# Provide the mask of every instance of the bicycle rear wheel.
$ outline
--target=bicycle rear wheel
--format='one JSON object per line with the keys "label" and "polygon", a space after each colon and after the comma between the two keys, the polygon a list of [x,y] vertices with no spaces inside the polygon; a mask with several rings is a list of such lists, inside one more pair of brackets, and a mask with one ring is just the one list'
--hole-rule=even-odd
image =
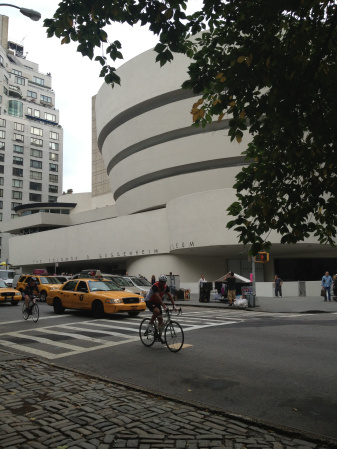
{"label": "bicycle rear wheel", "polygon": [[27,309],[26,311],[26,307],[25,302],[22,307],[22,313],[24,320],[27,320],[29,316]]}
{"label": "bicycle rear wheel", "polygon": [[139,328],[139,332],[140,338],[142,342],[145,346],[149,347],[153,345],[156,339],[156,332],[154,327],[153,325],[153,330],[152,330],[148,332],[147,330],[150,323],[150,319],[149,318],[145,318],[141,323]]}
{"label": "bicycle rear wheel", "polygon": [[39,309],[37,304],[34,304],[32,307],[32,318],[34,322],[37,322],[39,318]]}
{"label": "bicycle rear wheel", "polygon": [[184,343],[184,333],[182,328],[178,322],[172,321],[165,326],[165,341],[167,346],[170,351],[174,352],[178,352],[182,347]]}

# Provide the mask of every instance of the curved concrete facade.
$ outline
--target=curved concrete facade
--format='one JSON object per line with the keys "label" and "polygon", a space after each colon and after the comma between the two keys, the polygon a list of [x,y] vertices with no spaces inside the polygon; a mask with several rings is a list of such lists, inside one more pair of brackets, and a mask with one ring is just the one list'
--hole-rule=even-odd
{"label": "curved concrete facade", "polygon": [[[123,65],[118,71],[123,86],[112,88],[104,84],[96,95],[93,121],[97,128],[97,144],[101,157],[94,143],[93,148],[101,165],[106,168],[112,192],[63,195],[58,200],[77,204],[62,223],[50,216],[46,217],[37,214],[15,220],[16,225],[8,223],[6,229],[23,234],[26,227],[40,226],[41,221],[51,221],[58,229],[27,235],[14,236],[10,240],[10,259],[13,264],[21,266],[26,273],[37,267],[46,267],[51,271],[57,263],[60,271],[76,272],[84,268],[97,268],[104,272],[127,272],[133,275],[158,276],[162,273],[180,274],[180,287],[197,292],[197,282],[202,272],[210,282],[217,279],[230,269],[248,278],[253,267],[248,258],[248,249],[239,244],[237,234],[225,227],[229,220],[227,209],[236,199],[233,188],[235,177],[245,162],[241,154],[249,142],[249,136],[245,136],[242,143],[230,142],[228,135],[228,120],[217,122],[204,129],[192,127],[192,120],[189,112],[196,99],[192,94],[179,88],[185,79],[188,63],[188,59],[178,54],[172,63],[160,68],[153,51],[147,51]],[[276,269],[285,271],[291,259],[296,259],[290,269],[295,280],[300,279],[301,258],[307,266],[321,258],[319,273],[329,269],[327,263],[337,264],[335,249],[318,244],[314,237],[298,245],[281,245],[279,236],[275,233],[268,236],[273,243],[269,264],[256,264],[256,281],[273,281]],[[313,278],[309,267],[309,279]]]}
{"label": "curved concrete facade", "polygon": [[122,66],[118,72],[122,79],[122,86],[112,89],[106,85],[102,86],[96,97],[96,117],[98,145],[104,159],[118,213],[122,215],[163,207],[167,202],[176,197],[207,190],[232,187],[236,173],[244,162],[240,153],[244,147],[236,143],[231,143],[228,134],[228,120],[214,123],[205,129],[192,127],[192,119],[189,112],[196,99],[191,92],[181,90],[180,86],[186,77],[188,58],[178,55],[174,62],[161,68],[155,62],[155,54],[151,49]]}

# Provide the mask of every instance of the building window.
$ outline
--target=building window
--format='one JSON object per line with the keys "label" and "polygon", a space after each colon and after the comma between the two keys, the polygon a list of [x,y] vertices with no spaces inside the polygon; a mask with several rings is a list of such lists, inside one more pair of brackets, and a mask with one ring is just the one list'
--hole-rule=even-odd
{"label": "building window", "polygon": [[41,183],[31,182],[30,183],[30,190],[42,191],[42,185]]}
{"label": "building window", "polygon": [[59,134],[55,132],[50,131],[49,135],[50,139],[59,140]]}
{"label": "building window", "polygon": [[32,110],[33,112],[32,108],[28,107],[27,110],[27,115],[33,116],[32,115]]}
{"label": "building window", "polygon": [[39,136],[43,136],[43,130],[39,128],[31,126],[31,134],[37,135]]}
{"label": "building window", "polygon": [[5,150],[5,142],[0,141],[0,150]]}
{"label": "building window", "polygon": [[0,127],[6,127],[6,120],[1,118],[0,119]]}
{"label": "building window", "polygon": [[22,72],[18,70],[14,69],[12,69],[12,73],[16,75],[22,76]]}
{"label": "building window", "polygon": [[56,161],[60,160],[59,159],[59,157],[58,153],[49,153],[49,160]]}
{"label": "building window", "polygon": [[18,200],[22,200],[22,192],[20,191],[12,191],[12,199]]}
{"label": "building window", "polygon": [[4,80],[8,85],[8,78],[5,74],[4,76]]}
{"label": "building window", "polygon": [[41,139],[31,137],[30,139],[31,145],[39,146],[43,146],[43,140]]}
{"label": "building window", "polygon": [[59,165],[50,163],[49,166],[49,171],[59,172],[58,171],[58,166]]}
{"label": "building window", "polygon": [[30,167],[38,169],[42,169],[42,163],[41,161],[31,160],[30,161]]}
{"label": "building window", "polygon": [[14,125],[14,129],[17,131],[24,132],[24,124],[15,122]]}
{"label": "building window", "polygon": [[58,151],[59,149],[59,143],[55,142],[49,142],[49,149],[51,150]]}
{"label": "building window", "polygon": [[42,86],[44,86],[44,79],[34,76],[33,77],[33,82]]}
{"label": "building window", "polygon": [[2,153],[0,153],[0,162],[4,162],[5,160],[5,155]]}
{"label": "building window", "polygon": [[43,154],[42,150],[32,149],[31,147],[30,151],[30,155],[33,157],[40,158],[42,158]]}
{"label": "building window", "polygon": [[12,179],[12,187],[17,188],[23,188],[23,181],[21,180],[16,179]]}
{"label": "building window", "polygon": [[5,131],[1,130],[0,131],[0,138],[1,138],[5,139],[5,135],[6,135]]}
{"label": "building window", "polygon": [[52,102],[52,98],[44,95],[41,95],[40,99],[42,100],[40,101],[46,103],[51,104]]}
{"label": "building window", "polygon": [[32,201],[37,202],[41,202],[42,196],[41,194],[31,193],[29,195],[29,200]]}
{"label": "building window", "polygon": [[20,85],[25,85],[25,78],[19,76],[15,76],[15,82]]}
{"label": "building window", "polygon": [[4,166],[2,165],[0,165],[0,173],[3,174],[4,174]]}
{"label": "building window", "polygon": [[[2,213],[0,213],[0,221],[2,221]],[[0,252],[1,254],[1,249]]]}
{"label": "building window", "polygon": [[29,91],[27,91],[27,96],[31,98],[36,99],[37,97],[37,93],[32,91],[27,90]]}
{"label": "building window", "polygon": [[3,202],[1,199],[0,204],[0,209],[3,209]]}
{"label": "building window", "polygon": [[30,173],[30,178],[33,179],[38,180],[42,180],[42,172],[39,172],[31,170]]}
{"label": "building window", "polygon": [[36,110],[35,108],[34,113],[34,117],[39,118],[40,118],[40,110]]}
{"label": "building window", "polygon": [[56,122],[56,115],[45,112],[44,115],[45,120],[52,121],[52,122]]}
{"label": "building window", "polygon": [[24,147],[19,145],[14,144],[13,148],[13,152],[23,154],[24,152]]}
{"label": "building window", "polygon": [[13,176],[15,176],[22,177],[23,175],[23,169],[13,167],[12,172]]}
{"label": "building window", "polygon": [[19,165],[23,165],[23,158],[21,157],[13,156],[13,164]]}
{"label": "building window", "polygon": [[11,210],[13,210],[17,207],[21,205],[23,205],[21,204],[23,203],[13,202],[11,204]]}
{"label": "building window", "polygon": [[49,185],[49,192],[52,193],[58,193],[58,186],[56,185]]}
{"label": "building window", "polygon": [[14,133],[13,136],[13,138],[15,141],[24,142],[24,136],[16,133]]}
{"label": "building window", "polygon": [[51,202],[57,202],[57,196],[50,196],[49,194],[48,199],[48,201]]}
{"label": "building window", "polygon": [[0,177],[0,185],[4,185],[4,178],[2,177]]}
{"label": "building window", "polygon": [[4,86],[3,85],[3,90],[4,94],[8,96],[8,89]]}
{"label": "building window", "polygon": [[59,183],[58,182],[58,175],[53,174],[49,174],[49,182]]}
{"label": "building window", "polygon": [[3,197],[3,189],[0,189],[0,197]]}
{"label": "building window", "polygon": [[8,114],[12,116],[19,117],[23,117],[23,103],[17,100],[9,100],[8,103]]}

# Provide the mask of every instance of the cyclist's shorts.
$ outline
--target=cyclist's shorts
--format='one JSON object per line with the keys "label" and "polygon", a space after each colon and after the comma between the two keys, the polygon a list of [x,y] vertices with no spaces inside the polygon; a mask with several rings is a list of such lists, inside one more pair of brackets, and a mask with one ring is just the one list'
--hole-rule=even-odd
{"label": "cyclist's shorts", "polygon": [[160,304],[157,304],[150,301],[145,301],[146,303],[147,308],[148,308],[152,313],[155,308],[158,308],[160,312],[160,315],[162,315],[162,309]]}

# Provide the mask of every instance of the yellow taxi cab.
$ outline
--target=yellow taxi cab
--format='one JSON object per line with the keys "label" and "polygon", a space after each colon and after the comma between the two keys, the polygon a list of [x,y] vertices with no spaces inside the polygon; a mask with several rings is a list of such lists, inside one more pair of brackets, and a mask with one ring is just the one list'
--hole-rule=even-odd
{"label": "yellow taxi cab", "polygon": [[95,318],[100,318],[107,314],[111,314],[125,312],[132,316],[137,316],[140,312],[145,310],[146,306],[143,297],[139,295],[124,291],[116,285],[108,280],[100,279],[81,278],[83,279],[74,279],[70,280],[58,288],[51,289],[47,297],[47,304],[53,307],[56,314],[62,314],[66,308],[87,310],[91,311]]}
{"label": "yellow taxi cab", "polygon": [[57,278],[53,276],[39,275],[22,275],[19,279],[16,288],[18,291],[23,292],[27,285],[30,281],[32,277],[36,279],[35,281],[37,285],[39,292],[41,301],[46,301],[46,298],[51,288],[60,287],[61,283]]}
{"label": "yellow taxi cab", "polygon": [[16,305],[21,301],[22,297],[21,292],[8,286],[4,281],[0,280],[0,303],[11,303],[11,305]]}

